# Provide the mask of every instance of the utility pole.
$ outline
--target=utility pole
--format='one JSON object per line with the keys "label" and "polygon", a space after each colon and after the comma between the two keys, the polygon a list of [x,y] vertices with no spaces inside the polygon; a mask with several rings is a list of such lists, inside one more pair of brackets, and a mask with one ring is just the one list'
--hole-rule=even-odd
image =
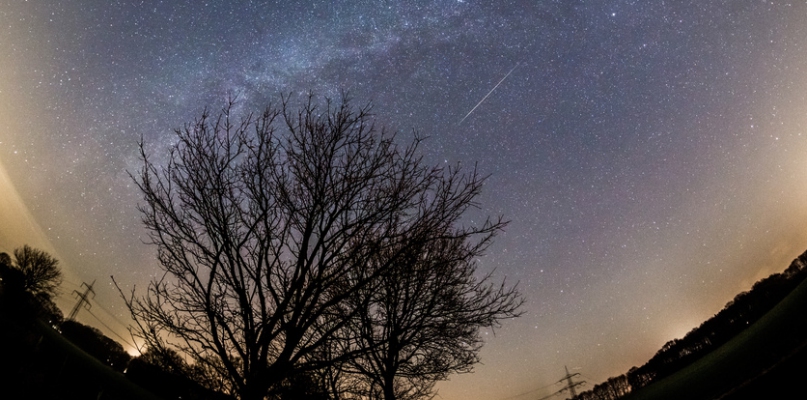
{"label": "utility pole", "polygon": [[566,375],[561,379],[561,381],[565,380],[567,382],[567,386],[558,392],[569,391],[571,398],[578,396],[576,392],[575,387],[582,385],[586,382],[585,381],[575,382],[571,379],[575,376],[579,376],[579,373],[570,374],[567,367],[565,366]]}
{"label": "utility pole", "polygon": [[86,287],[86,290],[82,293],[80,293],[76,290],[73,291],[74,297],[75,295],[78,301],[71,311],[68,317],[68,320],[74,320],[78,312],[82,307],[88,310],[92,307],[88,299],[88,294],[92,292],[92,298],[94,298],[95,294],[93,287],[95,283],[95,279],[92,284],[88,285],[84,282],[82,282],[82,287]]}

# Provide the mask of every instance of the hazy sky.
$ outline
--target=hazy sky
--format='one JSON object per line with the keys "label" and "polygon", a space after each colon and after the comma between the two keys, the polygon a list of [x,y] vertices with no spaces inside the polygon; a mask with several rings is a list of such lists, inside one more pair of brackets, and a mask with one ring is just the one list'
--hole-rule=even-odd
{"label": "hazy sky", "polygon": [[219,108],[227,93],[239,93],[243,108],[259,110],[280,92],[334,94],[347,89],[358,103],[372,101],[379,123],[401,131],[405,140],[413,129],[431,138],[422,146],[428,163],[477,163],[480,172],[491,175],[481,199],[484,214],[502,214],[513,221],[478,265],[519,284],[527,300],[526,314],[491,335],[475,373],[440,384],[440,399],[502,399],[532,390],[524,399],[552,394],[567,365],[592,385],[647,361],[666,341],[685,334],[758,279],[781,270],[807,247],[807,3],[778,1],[373,1],[269,2],[261,1],[0,1],[0,252],[27,243],[54,251],[69,273],[58,305],[68,314],[80,283],[96,281],[94,307],[79,318],[119,340],[127,317],[109,277],[142,288],[156,272],[155,249],[142,243],[143,234],[136,206],[140,198],[126,172],[138,169],[137,143],[141,136],[155,149],[165,149],[173,130],[194,118],[203,107]]}

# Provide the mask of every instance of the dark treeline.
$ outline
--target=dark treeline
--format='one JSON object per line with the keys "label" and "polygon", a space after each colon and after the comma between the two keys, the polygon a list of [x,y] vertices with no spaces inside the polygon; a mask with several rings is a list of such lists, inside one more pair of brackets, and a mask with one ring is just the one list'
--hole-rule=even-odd
{"label": "dark treeline", "polygon": [[82,324],[74,320],[65,320],[62,311],[55,305],[54,300],[62,280],[62,276],[58,260],[45,252],[26,245],[15,250],[13,258],[5,253],[0,253],[0,318],[4,323],[4,332],[9,333],[11,324],[28,333],[25,335],[36,337],[37,321],[43,322],[60,333],[63,337],[88,354],[118,372],[123,372],[131,359],[121,344],[105,335],[96,328]]}
{"label": "dark treeline", "polygon": [[[13,256],[0,252],[0,385],[3,389],[1,397],[39,399],[149,398],[121,383],[127,380],[165,399],[232,399],[204,388],[188,376],[194,377],[202,375],[188,366],[177,355],[169,362],[169,357],[149,350],[134,359],[126,352],[121,344],[105,335],[99,329],[65,318],[53,301],[62,279],[57,260],[44,251],[25,246],[15,250]],[[102,371],[102,367],[92,365],[92,358],[109,368],[109,372]],[[72,346],[90,357],[81,356]]]}
{"label": "dark treeline", "polygon": [[73,320],[66,320],[59,326],[59,330],[64,337],[87,353],[100,361],[114,370],[119,372],[123,372],[130,361],[131,357],[128,353],[124,351],[123,346],[116,341],[108,337],[96,328],[82,324]]}
{"label": "dark treeline", "polygon": [[807,251],[794,260],[784,272],[774,274],[755,283],[750,291],[740,293],[719,312],[680,339],[675,339],[668,342],[646,363],[640,367],[633,367],[625,374],[612,378],[573,398],[577,400],[611,400],[618,399],[638,389],[658,381],[688,366],[708,353],[729,341],[772,309],[807,277]]}

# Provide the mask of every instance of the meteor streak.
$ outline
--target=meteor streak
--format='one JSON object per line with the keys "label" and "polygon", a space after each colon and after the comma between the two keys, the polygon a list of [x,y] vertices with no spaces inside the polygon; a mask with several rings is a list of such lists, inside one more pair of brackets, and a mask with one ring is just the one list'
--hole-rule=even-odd
{"label": "meteor streak", "polygon": [[469,116],[473,113],[475,109],[479,107],[494,90],[519,66],[519,63],[516,63],[516,65],[497,83],[479,102],[460,120],[458,124],[461,123]]}

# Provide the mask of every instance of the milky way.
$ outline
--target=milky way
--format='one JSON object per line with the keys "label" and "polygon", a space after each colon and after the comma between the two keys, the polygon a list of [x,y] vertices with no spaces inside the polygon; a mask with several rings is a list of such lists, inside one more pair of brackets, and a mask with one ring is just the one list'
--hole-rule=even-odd
{"label": "milky way", "polygon": [[503,215],[512,221],[478,266],[518,284],[527,299],[526,315],[490,333],[476,373],[454,377],[439,386],[443,399],[501,399],[532,391],[526,398],[549,395],[567,365],[592,385],[644,362],[667,340],[682,336],[759,278],[784,269],[789,261],[807,248],[807,101],[807,5],[803,2],[735,1],[529,1],[335,2],[185,1],[0,1],[0,159],[10,180],[2,179],[0,252],[30,241],[57,254],[69,274],[58,303],[68,311],[80,283],[96,281],[96,303],[78,319],[123,341],[127,316],[109,277],[139,288],[157,273],[154,248],[145,245],[136,207],[140,197],[128,175],[139,167],[137,144],[142,138],[156,155],[169,146],[172,132],[207,108],[218,109],[229,94],[238,96],[240,110],[259,110],[281,93],[335,96],[346,90],[357,104],[372,103],[377,123],[399,131],[405,140],[414,130],[425,136],[424,157],[430,163],[475,165],[488,179],[477,215]]}

